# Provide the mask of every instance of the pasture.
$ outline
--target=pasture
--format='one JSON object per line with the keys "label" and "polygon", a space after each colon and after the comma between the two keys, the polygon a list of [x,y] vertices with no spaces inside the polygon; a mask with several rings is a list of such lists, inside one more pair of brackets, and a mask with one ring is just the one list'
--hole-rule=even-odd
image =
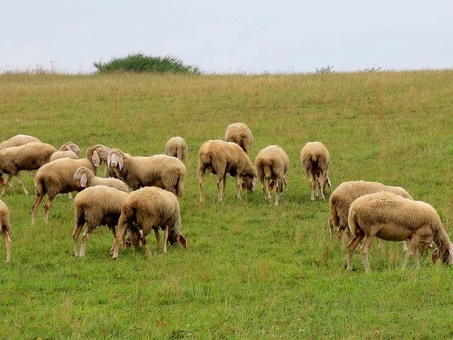
{"label": "pasture", "polygon": [[[421,269],[416,271],[412,258],[405,272],[400,269],[404,254],[399,243],[374,241],[370,253],[371,275],[365,273],[359,252],[354,253],[354,272],[345,271],[346,249],[335,239],[330,239],[327,222],[329,215],[328,199],[311,201],[308,179],[299,162],[300,150],[307,141],[322,141],[331,154],[330,177],[334,188],[344,181],[363,179],[403,187],[416,199],[430,203],[438,212],[449,235],[453,238],[453,70],[428,70],[413,72],[375,72],[281,75],[184,75],[114,74],[108,75],[0,74],[0,141],[17,134],[29,134],[55,146],[71,141],[81,147],[83,157],[87,148],[98,143],[118,148],[133,155],[150,155],[163,152],[167,139],[178,135],[184,137],[189,147],[185,191],[180,201],[183,233],[188,242],[188,249],[170,248],[167,254],[156,248],[153,233],[147,237],[153,254],[148,258],[142,250],[126,249],[115,262],[108,253],[113,238],[106,227],[98,228],[89,238],[85,258],[76,258],[73,253],[74,205],[66,195],[56,198],[50,210],[48,225],[43,222],[43,202],[39,208],[37,224],[31,226],[31,209],[35,198],[32,177],[26,172],[21,174],[31,195],[25,196],[16,179],[1,199],[9,206],[12,226],[12,257],[9,263],[0,262],[0,337],[4,339],[77,339],[254,338],[312,339],[317,338],[405,338],[420,339],[453,337],[453,327],[449,316],[453,306],[452,268],[432,263],[428,253],[420,258]],[[288,190],[282,193],[279,207],[266,203],[259,182],[254,192],[236,200],[233,177],[227,176],[224,202],[217,202],[216,176],[209,173],[205,176],[205,203],[198,202],[197,153],[202,143],[210,139],[223,139],[227,125],[234,122],[245,122],[255,135],[249,156],[253,162],[259,150],[271,144],[280,144],[291,160],[287,176]],[[0,256],[4,260],[5,246],[0,241]]]}

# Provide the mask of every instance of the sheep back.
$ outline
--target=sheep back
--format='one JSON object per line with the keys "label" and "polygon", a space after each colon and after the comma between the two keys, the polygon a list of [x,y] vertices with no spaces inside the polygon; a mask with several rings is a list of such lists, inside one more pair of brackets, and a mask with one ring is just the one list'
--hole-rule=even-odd
{"label": "sheep back", "polygon": [[128,194],[113,187],[99,185],[87,188],[77,194],[74,200],[76,225],[82,225],[86,223],[92,228],[102,225],[106,225],[110,227],[116,226],[121,212],[122,205]]}
{"label": "sheep back", "polygon": [[31,142],[26,144],[18,146],[6,148],[7,149],[0,150],[0,170],[5,173],[8,173],[15,176],[20,170],[36,170],[46,163],[48,163],[51,156],[57,150],[54,146],[46,143],[38,142]]}
{"label": "sheep back", "polygon": [[237,144],[244,150],[246,154],[249,154],[250,148],[253,142],[253,135],[251,130],[246,124],[242,123],[234,123],[229,125],[228,125],[226,130],[225,137],[225,141],[229,142],[233,142]]}
{"label": "sheep back", "polygon": [[374,193],[381,191],[390,192],[401,196],[405,198],[412,199],[411,195],[406,190],[401,187],[385,185],[379,182],[361,181],[350,181],[341,183],[331,194],[329,201],[330,213],[329,224],[331,237],[333,234],[333,229],[337,226],[340,238],[342,233],[348,226],[348,217],[350,206],[354,200],[364,195]]}
{"label": "sheep back", "polygon": [[[137,156],[131,156],[118,149],[111,149],[109,157],[109,166],[115,164],[115,170],[117,177],[121,179],[134,190],[147,186],[155,186],[170,191],[180,198],[183,194],[187,170],[183,162],[176,157],[160,154],[147,157]],[[115,162],[111,161],[115,158]]]}
{"label": "sheep back", "polygon": [[6,140],[1,143],[0,144],[0,150],[6,149],[6,148],[18,146],[26,144],[32,142],[41,142],[39,139],[33,136],[21,134],[18,134]]}
{"label": "sheep back", "polygon": [[188,154],[188,147],[185,141],[182,137],[177,136],[169,139],[166,144],[165,149],[165,154],[171,156],[176,157],[182,161],[183,162],[185,162],[187,158]]}

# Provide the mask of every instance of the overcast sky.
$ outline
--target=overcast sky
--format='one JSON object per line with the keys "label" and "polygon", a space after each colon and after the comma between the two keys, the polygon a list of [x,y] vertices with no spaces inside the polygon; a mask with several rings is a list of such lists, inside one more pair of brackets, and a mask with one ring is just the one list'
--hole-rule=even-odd
{"label": "overcast sky", "polygon": [[207,73],[304,73],[330,66],[335,71],[355,71],[368,69],[401,70],[453,68],[453,1],[359,0],[324,1],[320,0],[241,1],[189,0],[126,0],[122,1],[108,0],[13,0],[0,2],[0,72],[11,70],[31,70],[41,67],[67,73],[87,73],[95,71],[93,61],[108,61],[113,57],[120,57],[139,52],[152,56],[177,56],[184,64],[195,66]]}

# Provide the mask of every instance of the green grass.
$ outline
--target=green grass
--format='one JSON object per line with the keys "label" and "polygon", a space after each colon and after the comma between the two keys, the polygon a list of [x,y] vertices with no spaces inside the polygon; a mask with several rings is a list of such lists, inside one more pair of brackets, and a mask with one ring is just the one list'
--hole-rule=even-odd
{"label": "green grass", "polygon": [[[177,135],[184,137],[189,145],[188,174],[185,193],[180,201],[184,234],[188,240],[189,249],[173,248],[165,255],[156,247],[153,235],[148,236],[153,255],[148,259],[142,250],[120,252],[118,260],[113,261],[108,253],[113,239],[106,227],[98,228],[90,237],[85,258],[74,258],[71,234],[74,227],[73,203],[66,196],[58,197],[51,208],[49,225],[44,224],[42,204],[39,210],[37,225],[31,226],[31,208],[35,197],[24,195],[18,183],[2,198],[10,208],[13,233],[12,259],[9,264],[0,263],[0,337],[10,339],[41,338],[45,339],[130,338],[311,338],[452,338],[453,330],[449,317],[452,306],[451,268],[432,264],[428,255],[421,258],[421,270],[415,270],[412,259],[406,271],[400,270],[403,254],[400,243],[373,243],[370,253],[371,274],[366,275],[358,252],[353,256],[354,272],[345,271],[346,252],[337,240],[328,238],[328,201],[310,201],[309,182],[299,162],[300,150],[307,141],[319,140],[326,145],[332,156],[330,175],[333,187],[347,180],[367,179],[404,187],[414,198],[428,202],[438,210],[448,234],[453,235],[452,173],[453,71],[421,71],[417,72],[377,72],[292,75],[132,75],[128,74],[75,76],[52,74],[0,74],[0,140],[19,133],[30,134],[58,146],[70,140],[80,146],[83,154],[89,146],[100,143],[137,155],[150,155],[163,152],[167,139]],[[280,144],[289,155],[288,190],[283,193],[279,207],[266,204],[260,187],[239,201],[235,198],[233,180],[228,176],[224,203],[217,202],[216,177],[209,173],[205,178],[205,204],[200,204],[196,171],[198,149],[207,139],[222,139],[227,125],[237,121],[248,123],[255,136],[251,151],[252,161],[260,149],[270,144]],[[377,83],[383,110],[383,121],[378,120]],[[29,191],[33,193],[33,179],[25,172],[23,177]],[[117,116],[115,110],[115,92],[118,91]],[[0,241],[0,255],[4,256],[4,243]]]}

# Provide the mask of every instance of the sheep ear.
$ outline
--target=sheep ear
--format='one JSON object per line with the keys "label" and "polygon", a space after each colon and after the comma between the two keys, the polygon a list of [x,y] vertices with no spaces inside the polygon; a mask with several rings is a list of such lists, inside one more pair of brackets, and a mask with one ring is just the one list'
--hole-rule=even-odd
{"label": "sheep ear", "polygon": [[185,238],[181,233],[179,236],[179,243],[185,248],[187,248],[187,242]]}
{"label": "sheep ear", "polygon": [[107,168],[110,168],[111,159],[109,154],[107,157]]}
{"label": "sheep ear", "polygon": [[80,180],[80,185],[81,187],[85,187],[87,182],[87,177],[86,173],[83,173]]}
{"label": "sheep ear", "polygon": [[122,170],[123,166],[123,157],[120,157],[118,163],[119,169]]}
{"label": "sheep ear", "polygon": [[95,151],[93,151],[92,162],[96,168],[97,167],[101,164],[101,163],[98,153]]}

